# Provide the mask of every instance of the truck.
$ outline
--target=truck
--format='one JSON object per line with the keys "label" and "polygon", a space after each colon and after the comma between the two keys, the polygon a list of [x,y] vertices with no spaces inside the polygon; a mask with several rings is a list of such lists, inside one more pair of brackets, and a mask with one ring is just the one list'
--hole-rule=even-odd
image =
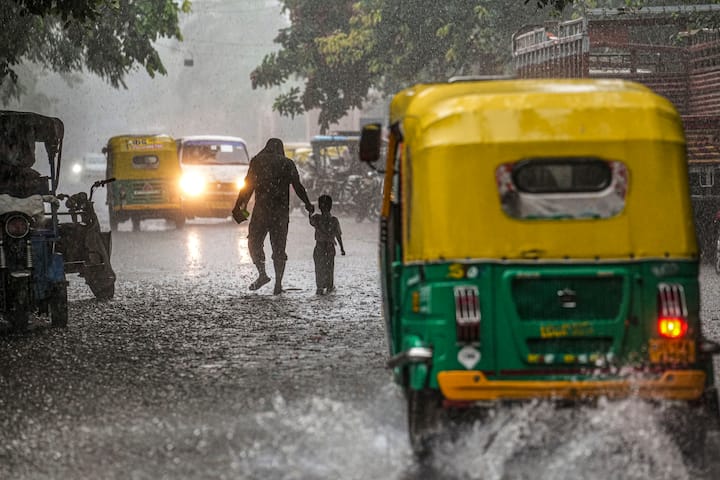
{"label": "truck", "polygon": [[703,26],[719,24],[720,4],[630,8],[607,8],[587,9],[580,18],[523,27],[512,36],[512,52],[514,75],[519,78],[610,78],[630,80],[640,83],[671,100],[681,115],[686,137],[689,179],[697,234],[703,261],[714,263],[716,271],[720,273],[720,90],[720,29]]}

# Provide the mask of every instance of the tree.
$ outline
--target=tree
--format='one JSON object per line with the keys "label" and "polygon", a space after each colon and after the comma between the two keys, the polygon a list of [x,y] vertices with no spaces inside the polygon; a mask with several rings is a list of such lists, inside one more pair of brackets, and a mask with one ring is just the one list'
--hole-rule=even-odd
{"label": "tree", "polygon": [[125,86],[124,77],[133,70],[142,67],[152,76],[167,73],[152,43],[162,37],[182,39],[178,24],[179,14],[190,10],[190,1],[184,0],[179,4],[173,0],[79,0],[63,2],[55,0],[0,0],[0,63],[0,102],[4,103],[23,94],[23,86],[18,83],[17,66],[31,62],[60,73],[87,70],[97,74],[115,87]]}
{"label": "tree", "polygon": [[[294,80],[304,79],[303,87],[292,85],[275,99],[273,108],[284,115],[294,116],[316,108],[320,110],[319,123],[323,131],[344,116],[349,109],[361,107],[371,91],[387,94],[416,82],[444,80],[453,75],[502,73],[508,56],[511,34],[524,24],[541,22],[554,13],[552,9],[539,10],[525,1],[509,3],[505,0],[406,0],[399,2],[388,0],[341,0],[334,2],[319,0],[282,0],[283,8],[289,15],[291,26],[281,29],[275,41],[282,47],[279,51],[267,55],[251,75],[252,88],[282,86]],[[539,0],[536,4],[547,4],[560,9],[567,3],[561,0]]]}

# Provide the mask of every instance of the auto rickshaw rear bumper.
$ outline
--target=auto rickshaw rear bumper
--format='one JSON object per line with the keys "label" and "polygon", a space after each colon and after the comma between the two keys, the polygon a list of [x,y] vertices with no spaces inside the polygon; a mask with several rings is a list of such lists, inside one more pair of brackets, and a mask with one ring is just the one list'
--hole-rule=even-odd
{"label": "auto rickshaw rear bumper", "polygon": [[480,371],[446,371],[438,373],[438,383],[445,398],[452,401],[470,402],[475,401],[522,400],[541,399],[559,399],[578,400],[604,397],[616,399],[629,397],[660,400],[697,400],[702,396],[705,389],[706,373],[701,370],[670,370],[653,377],[642,377],[623,379],[591,380],[490,380]]}

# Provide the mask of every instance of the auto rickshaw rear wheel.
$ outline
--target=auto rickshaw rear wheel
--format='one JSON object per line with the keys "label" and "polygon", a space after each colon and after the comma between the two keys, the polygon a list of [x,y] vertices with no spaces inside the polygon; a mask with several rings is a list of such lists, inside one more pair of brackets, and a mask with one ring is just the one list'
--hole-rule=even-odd
{"label": "auto rickshaw rear wheel", "polygon": [[139,231],[140,229],[140,224],[141,220],[140,218],[136,216],[132,216],[131,218],[132,226],[132,230],[135,231]]}
{"label": "auto rickshaw rear wheel", "polygon": [[410,444],[415,455],[420,458],[424,458],[431,454],[432,442],[442,433],[443,419],[442,398],[439,392],[430,389],[416,390],[410,388],[406,388],[407,411],[408,417],[408,429]]}
{"label": "auto rickshaw rear wheel", "polygon": [[65,282],[60,282],[54,286],[52,295],[49,301],[49,310],[52,327],[67,328],[68,318],[67,293],[67,286]]}
{"label": "auto rickshaw rear wheel", "polygon": [[112,206],[109,206],[109,218],[110,230],[113,231],[117,231],[118,229],[119,222],[117,217],[113,210]]}
{"label": "auto rickshaw rear wheel", "polygon": [[175,217],[175,225],[177,229],[181,229],[185,227],[186,218],[184,213],[181,213]]}

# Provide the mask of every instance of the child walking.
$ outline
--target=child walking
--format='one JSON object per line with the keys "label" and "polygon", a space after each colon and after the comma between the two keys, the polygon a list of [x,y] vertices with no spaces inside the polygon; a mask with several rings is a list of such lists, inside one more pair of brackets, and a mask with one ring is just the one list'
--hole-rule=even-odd
{"label": "child walking", "polygon": [[340,226],[337,217],[331,215],[332,203],[332,198],[328,195],[321,195],[318,200],[320,214],[309,215],[309,222],[315,229],[315,236],[316,244],[313,255],[315,266],[315,273],[317,290],[316,293],[320,295],[334,291],[334,272],[335,242],[336,239],[341,251],[341,255],[345,255]]}

